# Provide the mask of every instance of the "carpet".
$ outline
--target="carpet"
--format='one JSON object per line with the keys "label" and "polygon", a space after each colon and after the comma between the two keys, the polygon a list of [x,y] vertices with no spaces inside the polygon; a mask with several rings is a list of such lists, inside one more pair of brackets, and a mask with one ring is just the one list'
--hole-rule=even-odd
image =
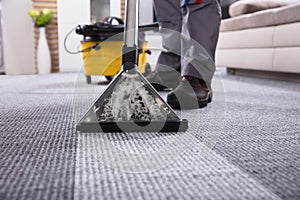
{"label": "carpet", "polygon": [[0,76],[0,199],[148,199],[300,199],[300,84],[296,83],[228,75],[221,69],[214,78],[214,100],[208,107],[200,110],[177,111],[180,116],[189,120],[189,128],[187,132],[178,134],[170,133],[123,133],[107,134],[76,133],[75,128],[76,122],[93,101],[105,88],[104,84],[85,85],[83,76],[72,73],[65,73],[45,75]]}

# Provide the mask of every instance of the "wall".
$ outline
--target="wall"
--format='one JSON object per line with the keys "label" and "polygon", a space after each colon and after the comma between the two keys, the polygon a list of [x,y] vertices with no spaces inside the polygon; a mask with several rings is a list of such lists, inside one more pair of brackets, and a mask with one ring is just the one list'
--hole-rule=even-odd
{"label": "wall", "polygon": [[[66,52],[64,48],[64,40],[66,35],[74,28],[79,25],[88,24],[90,23],[90,0],[57,0],[58,29],[59,49],[59,61],[60,71],[63,72],[76,71],[83,67],[83,63],[81,58],[81,54],[72,55]],[[82,40],[82,36],[77,35],[74,30],[67,41],[67,47],[72,51],[76,51],[80,50],[80,41]]]}
{"label": "wall", "polygon": [[119,17],[120,19],[121,15],[121,0],[110,0],[111,4],[110,2],[110,15],[112,16]]}
{"label": "wall", "polygon": [[91,0],[91,16],[92,22],[96,22],[103,19],[104,18],[110,15],[110,0]]}
{"label": "wall", "polygon": [[34,57],[34,44],[33,27],[33,23],[31,19],[27,13],[31,8],[31,0],[2,0],[2,4],[3,36],[3,42],[4,64],[5,70],[7,74],[35,74]]}
{"label": "wall", "polygon": [[[91,24],[90,15],[91,11],[90,6],[90,0],[57,0],[58,12],[58,24],[59,44],[60,72],[67,72],[76,71],[80,70],[83,66],[83,62],[80,54],[71,55],[65,51],[64,46],[64,41],[65,37],[70,30],[78,25]],[[77,34],[73,31],[71,35],[68,38],[66,43],[69,50],[76,51],[80,50],[80,42],[83,38]],[[111,0],[110,9],[110,15],[118,17],[122,16],[120,11],[121,9],[120,4],[120,0]]]}
{"label": "wall", "polygon": [[[72,29],[78,25],[90,24],[91,22],[90,15],[91,11],[90,6],[90,0],[57,0],[58,24],[59,51],[59,63],[60,71],[62,72],[79,71],[83,66],[83,62],[80,54],[72,55],[66,52],[64,48],[64,41],[65,37]],[[142,9],[141,13],[143,13],[140,18],[140,21],[142,24],[151,23],[153,18],[152,4],[152,0],[140,0],[141,3],[140,8]],[[80,41],[83,39],[82,36],[76,35],[75,31],[73,31],[66,43],[69,50],[76,51],[80,50]],[[121,17],[121,0],[110,0],[110,16]]]}
{"label": "wall", "polygon": [[[34,33],[33,22],[27,13],[32,7],[32,0],[2,0],[3,38],[4,67],[7,74],[35,74],[34,53]],[[90,24],[90,1],[86,0],[57,0],[58,24],[59,56],[59,66],[61,72],[71,71],[75,71],[84,66],[81,58],[81,54],[73,55],[66,52],[64,48],[64,41],[65,37],[70,30],[80,24]],[[141,9],[146,9],[140,19],[142,23],[147,22],[152,19],[152,14],[149,8],[152,4],[152,0],[142,0]],[[75,51],[80,49],[80,42],[83,37],[76,35],[74,31],[67,41],[68,48]],[[121,17],[121,0],[111,0],[110,9],[110,15],[113,16]]]}
{"label": "wall", "polygon": [[5,72],[4,65],[3,50],[3,33],[2,28],[3,30],[2,25],[2,5],[1,0],[0,1],[0,74],[4,73]]}
{"label": "wall", "polygon": [[[141,24],[141,25],[153,23],[153,0],[140,0],[139,11],[140,12],[139,17],[139,24]],[[120,5],[120,7],[121,8],[117,9],[122,11],[120,14],[122,19],[124,19],[125,12],[125,8],[126,0],[118,0],[119,2],[117,3],[120,3],[115,5]],[[111,0],[113,2],[117,0]]]}

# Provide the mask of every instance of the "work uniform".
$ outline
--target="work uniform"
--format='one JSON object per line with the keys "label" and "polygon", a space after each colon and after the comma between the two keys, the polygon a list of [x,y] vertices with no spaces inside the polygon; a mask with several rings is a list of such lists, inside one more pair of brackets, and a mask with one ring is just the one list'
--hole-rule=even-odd
{"label": "work uniform", "polygon": [[211,80],[215,70],[214,57],[219,33],[219,29],[221,18],[221,11],[220,0],[154,0],[157,15],[161,26],[162,44],[166,51],[161,52],[157,62],[156,70],[161,71],[167,71],[171,68],[181,72],[181,76],[191,76],[203,79],[210,85]]}

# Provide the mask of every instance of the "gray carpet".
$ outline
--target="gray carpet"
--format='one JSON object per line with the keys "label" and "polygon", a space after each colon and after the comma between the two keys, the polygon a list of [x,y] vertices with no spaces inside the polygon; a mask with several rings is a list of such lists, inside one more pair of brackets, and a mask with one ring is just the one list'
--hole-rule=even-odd
{"label": "gray carpet", "polygon": [[98,93],[104,89],[104,85],[86,85],[82,77],[75,74],[57,74],[34,76],[0,76],[0,195],[0,199],[135,199],[300,199],[300,83],[295,83],[227,75],[222,71],[222,81],[216,75],[214,101],[205,109],[177,112],[180,116],[189,120],[189,130],[185,133],[169,133],[159,134],[155,133],[93,134],[75,132],[76,121],[88,107]]}

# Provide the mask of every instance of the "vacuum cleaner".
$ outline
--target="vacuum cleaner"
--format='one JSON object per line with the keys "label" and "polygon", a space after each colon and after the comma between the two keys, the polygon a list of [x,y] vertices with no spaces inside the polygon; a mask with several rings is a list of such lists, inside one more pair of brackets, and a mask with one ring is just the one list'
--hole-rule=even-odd
{"label": "vacuum cleaner", "polygon": [[[122,51],[123,41],[124,23],[122,19],[115,17],[105,17],[101,22],[99,22],[89,25],[78,25],[75,30],[76,33],[83,36],[83,40],[81,42],[82,49],[81,51],[84,64],[84,70],[86,78],[87,83],[90,84],[91,82],[91,76],[96,76],[98,75],[105,76],[108,81],[111,81],[116,74],[121,70],[122,62]],[[144,31],[152,30],[154,31],[158,29],[158,23],[154,23],[152,24],[139,26],[139,31],[144,30],[138,34],[143,37],[139,37],[138,46],[139,50],[138,63],[138,69],[145,77],[151,73],[151,67],[147,60],[147,54],[151,55],[151,51],[147,47],[147,43],[144,36]]]}
{"label": "vacuum cleaner", "polygon": [[110,83],[106,89],[92,105],[79,121],[76,127],[77,131],[84,132],[185,132],[188,128],[188,121],[179,117],[152,86],[147,80],[138,70],[138,16],[139,0],[126,0],[126,7],[124,33],[124,38],[122,50],[122,69]]}

